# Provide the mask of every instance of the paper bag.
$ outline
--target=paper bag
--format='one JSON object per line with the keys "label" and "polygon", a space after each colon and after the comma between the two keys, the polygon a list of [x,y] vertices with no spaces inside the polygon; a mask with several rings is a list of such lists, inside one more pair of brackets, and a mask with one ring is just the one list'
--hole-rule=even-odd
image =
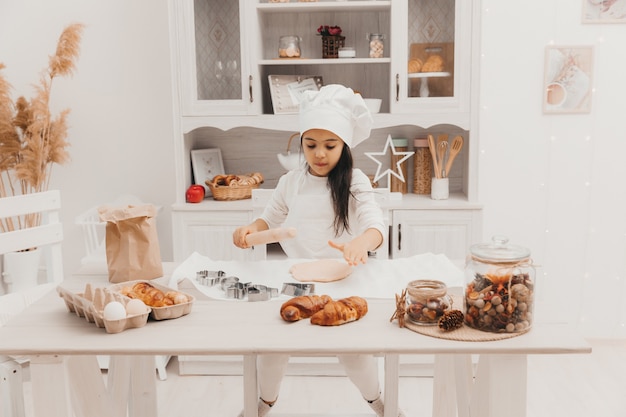
{"label": "paper bag", "polygon": [[160,251],[155,219],[156,215],[156,208],[152,205],[133,206],[129,205],[122,207],[103,206],[98,208],[100,220],[106,222],[106,231],[105,236],[106,254],[109,276],[109,282],[116,283],[134,280],[147,280],[162,277],[163,273]]}

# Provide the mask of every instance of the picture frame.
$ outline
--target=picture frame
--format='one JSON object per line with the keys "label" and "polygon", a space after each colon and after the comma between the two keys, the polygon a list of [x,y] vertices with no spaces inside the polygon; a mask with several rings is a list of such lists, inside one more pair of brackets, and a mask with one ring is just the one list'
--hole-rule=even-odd
{"label": "picture frame", "polygon": [[299,98],[304,91],[312,90],[317,92],[323,85],[323,80],[321,76],[309,75],[269,75],[268,80],[270,89],[270,93],[274,114],[294,114],[299,112]]}
{"label": "picture frame", "polygon": [[582,0],[582,22],[585,23],[595,24],[602,23],[626,23],[626,0]]}
{"label": "picture frame", "polygon": [[555,46],[551,45],[546,47],[545,56],[543,94],[543,113],[550,114],[587,113],[591,111],[593,83],[593,46]]}
{"label": "picture frame", "polygon": [[225,174],[222,156],[220,148],[208,148],[206,149],[201,149],[191,150],[191,160],[194,179],[193,183],[195,184],[202,185],[205,189],[205,196],[210,196],[211,194],[210,188],[206,185],[206,181],[211,180],[217,175],[221,175]]}

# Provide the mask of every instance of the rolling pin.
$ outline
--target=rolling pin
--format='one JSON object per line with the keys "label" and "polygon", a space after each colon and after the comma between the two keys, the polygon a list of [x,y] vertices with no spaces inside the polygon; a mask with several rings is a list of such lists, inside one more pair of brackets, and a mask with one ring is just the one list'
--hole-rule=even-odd
{"label": "rolling pin", "polygon": [[292,227],[293,228],[279,228],[269,229],[264,231],[252,233],[246,236],[246,243],[251,246],[272,243],[295,237],[296,235],[296,229]]}

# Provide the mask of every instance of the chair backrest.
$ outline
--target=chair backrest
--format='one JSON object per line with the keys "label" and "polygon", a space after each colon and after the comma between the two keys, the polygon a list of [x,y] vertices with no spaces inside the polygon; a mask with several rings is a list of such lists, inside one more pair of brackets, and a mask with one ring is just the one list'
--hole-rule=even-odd
{"label": "chair backrest", "polygon": [[[59,213],[61,205],[61,198],[58,189],[44,192],[0,198],[0,219],[4,224],[6,219],[14,219],[18,216],[34,214],[39,215],[41,220],[37,226],[10,231],[0,232],[0,253],[4,259],[4,254],[21,251],[32,248],[39,248],[42,252],[47,275],[47,282],[58,283],[63,280],[63,269],[61,245],[63,238],[62,224],[59,219]],[[5,292],[11,292],[11,285],[3,285]]]}

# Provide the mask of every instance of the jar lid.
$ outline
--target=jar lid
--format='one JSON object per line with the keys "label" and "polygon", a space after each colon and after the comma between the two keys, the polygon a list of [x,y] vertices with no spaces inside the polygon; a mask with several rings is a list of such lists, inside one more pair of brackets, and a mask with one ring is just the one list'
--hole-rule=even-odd
{"label": "jar lid", "polygon": [[470,250],[470,254],[484,261],[509,262],[520,261],[530,257],[530,250],[524,247],[516,245],[508,244],[508,237],[500,235],[496,235],[492,237],[492,242],[471,245]]}
{"label": "jar lid", "polygon": [[392,139],[392,140],[394,147],[407,147],[408,145],[408,140],[403,138],[399,138],[395,139]]}
{"label": "jar lid", "polygon": [[427,139],[419,138],[415,138],[413,142],[414,147],[428,147],[428,141]]}

